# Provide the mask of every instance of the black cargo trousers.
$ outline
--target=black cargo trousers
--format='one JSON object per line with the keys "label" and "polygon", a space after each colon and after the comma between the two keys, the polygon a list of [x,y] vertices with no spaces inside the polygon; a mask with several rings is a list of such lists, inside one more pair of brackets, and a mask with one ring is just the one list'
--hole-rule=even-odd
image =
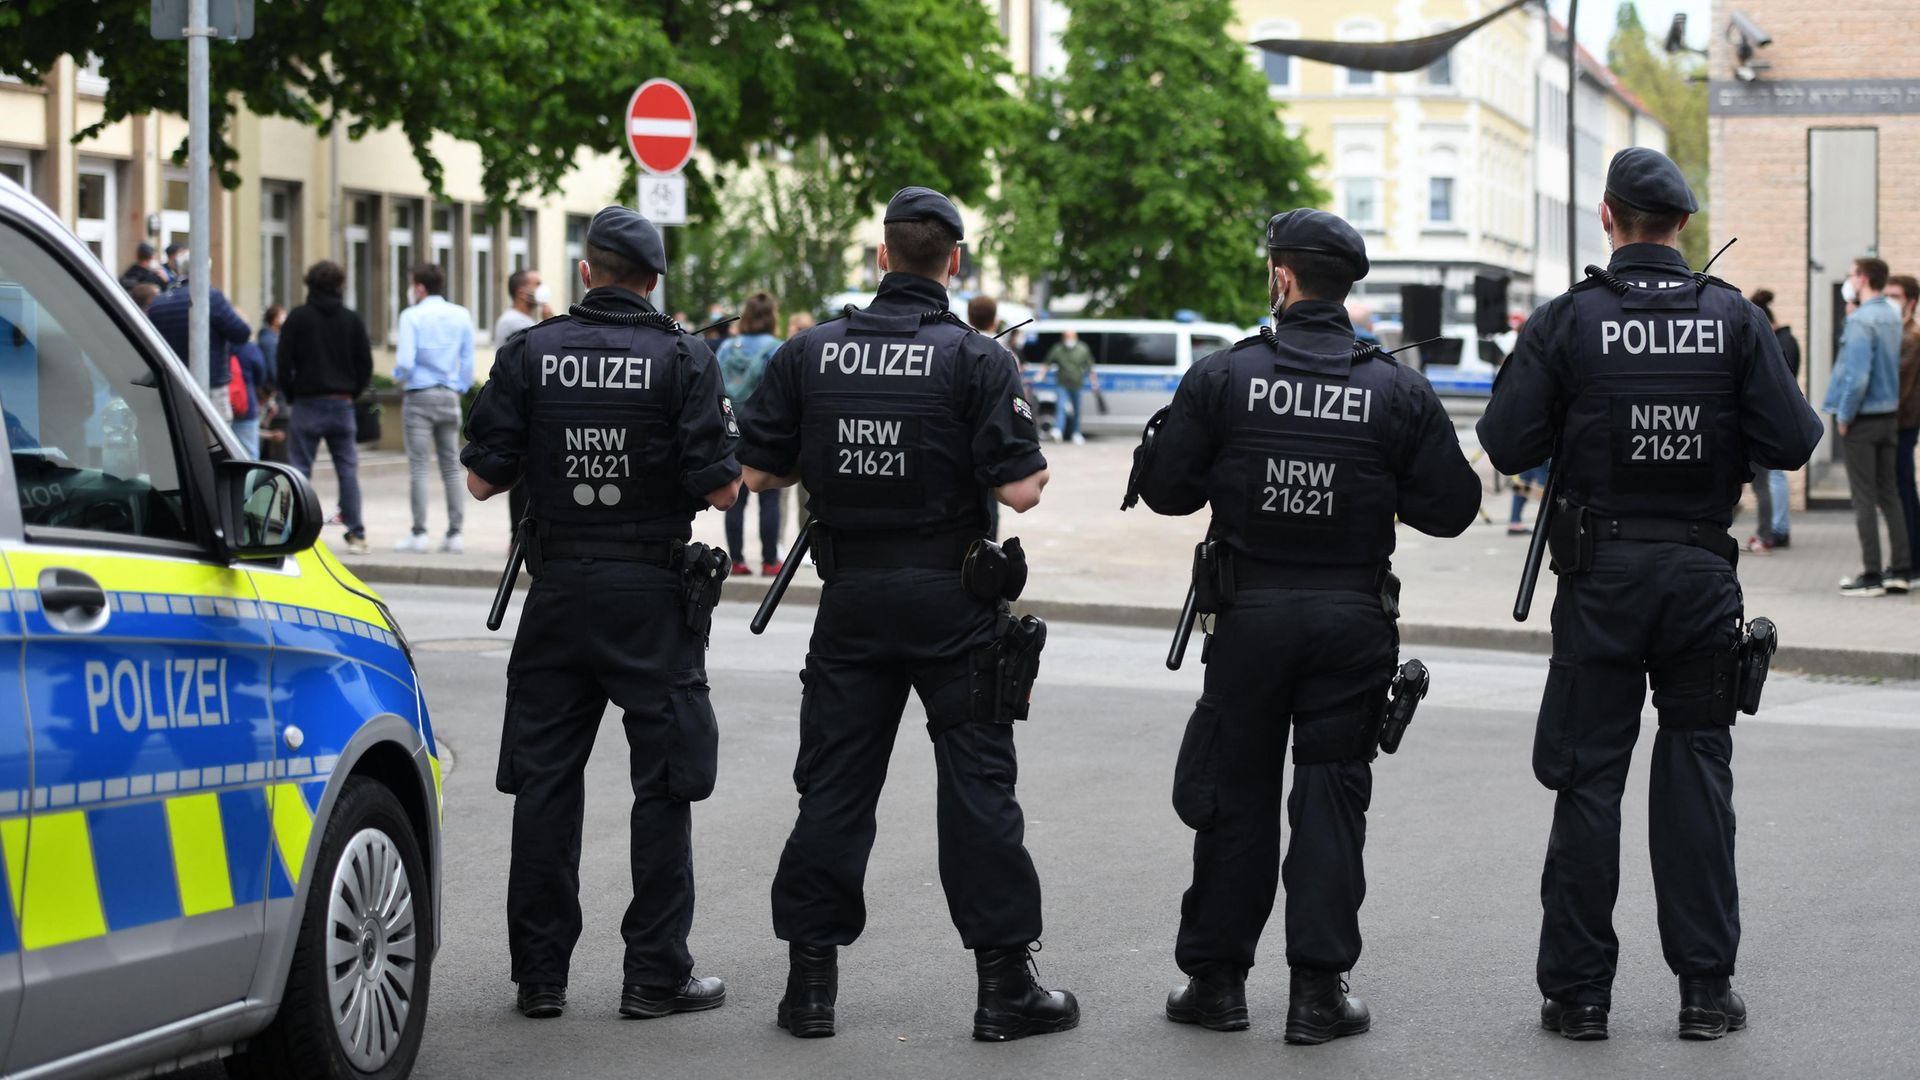
{"label": "black cargo trousers", "polygon": [[844,946],[858,939],[866,920],[863,882],[876,831],[876,811],[909,689],[918,693],[927,715],[935,756],[939,872],[953,921],[966,949],[1025,945],[1041,937],[1040,889],[1033,861],[1024,846],[1024,818],[1015,796],[1017,766],[1012,725],[974,716],[971,695],[972,654],[993,640],[994,610],[963,590],[958,570],[841,568],[823,590],[804,672],[795,784],[800,796],[797,821],[782,854],[771,891],[774,931],[781,940],[812,946]]}
{"label": "black cargo trousers", "polygon": [[1713,655],[1735,648],[1743,601],[1732,563],[1701,548],[1671,543],[1611,542],[1595,545],[1591,571],[1559,576],[1552,620],[1553,654],[1537,727],[1533,761],[1539,782],[1558,793],[1541,885],[1543,916],[1537,967],[1538,985],[1548,998],[1572,1004],[1609,1006],[1619,947],[1611,918],[1619,887],[1620,806],[1650,679],[1660,726],[1653,743],[1649,797],[1649,840],[1660,936],[1668,966],[1678,975],[1732,975],[1739,936],[1729,715],[1716,719],[1711,708]]}
{"label": "black cargo trousers", "polygon": [[[1241,589],[1217,621],[1202,695],[1190,720],[1175,769],[1174,806],[1183,822],[1195,830],[1193,882],[1183,898],[1175,961],[1186,974],[1199,976],[1243,975],[1250,969],[1282,876],[1286,890],[1286,954],[1289,965],[1333,972],[1351,969],[1362,951],[1358,915],[1365,891],[1363,856],[1373,743],[1397,657],[1397,632],[1378,595],[1351,590]],[[1282,871],[1280,805],[1291,729],[1296,765],[1286,810],[1293,833]]]}
{"label": "black cargo trousers", "polygon": [[630,855],[633,896],[620,927],[626,944],[624,983],[656,988],[682,985],[694,966],[686,943],[694,911],[690,803],[708,797],[714,786],[718,730],[709,700],[703,644],[687,624],[679,597],[680,571],[668,567],[602,559],[548,559],[526,598],[508,670],[508,698],[497,786],[515,797],[507,912],[514,982],[567,984],[570,956],[583,928],[578,893],[585,794],[583,772],[609,701],[620,708],[629,747],[632,792]]}

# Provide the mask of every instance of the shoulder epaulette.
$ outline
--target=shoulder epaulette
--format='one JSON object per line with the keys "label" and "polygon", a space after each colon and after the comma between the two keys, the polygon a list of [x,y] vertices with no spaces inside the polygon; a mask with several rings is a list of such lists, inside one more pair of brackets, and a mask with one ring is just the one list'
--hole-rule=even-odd
{"label": "shoulder epaulette", "polygon": [[1703,289],[1710,285],[1715,286],[1739,293],[1741,292],[1738,287],[1716,276],[1701,272],[1693,275],[1698,286]]}

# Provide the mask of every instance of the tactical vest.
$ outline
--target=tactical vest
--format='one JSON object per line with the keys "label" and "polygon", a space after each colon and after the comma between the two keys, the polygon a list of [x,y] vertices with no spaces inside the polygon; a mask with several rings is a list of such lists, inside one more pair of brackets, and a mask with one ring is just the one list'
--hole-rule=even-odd
{"label": "tactical vest", "polygon": [[1604,515],[1664,518],[1693,521],[1725,517],[1750,470],[1739,424],[1738,384],[1743,362],[1732,341],[1747,316],[1746,302],[1730,287],[1681,274],[1627,271],[1628,280],[1601,270],[1570,292],[1575,312],[1573,394],[1563,423],[1563,487],[1570,501]]}
{"label": "tactical vest", "polygon": [[971,331],[938,314],[881,315],[855,310],[845,318],[824,323],[812,330],[799,362],[803,420],[801,470],[812,515],[835,531],[934,529],[984,523],[984,492],[974,474],[970,432],[962,411],[965,383],[958,352]]}
{"label": "tactical vest", "polygon": [[682,490],[680,456],[675,430],[682,352],[675,334],[651,325],[613,325],[560,317],[528,329],[525,344],[530,428],[526,468],[532,512],[549,537],[579,539],[657,537],[686,537],[693,512],[705,504]]}
{"label": "tactical vest", "polygon": [[1397,364],[1382,354],[1312,354],[1277,338],[1244,342],[1230,354],[1225,444],[1207,476],[1216,535],[1228,542],[1238,555],[1258,562],[1313,566],[1383,566],[1393,551],[1397,480],[1389,459],[1390,405]]}

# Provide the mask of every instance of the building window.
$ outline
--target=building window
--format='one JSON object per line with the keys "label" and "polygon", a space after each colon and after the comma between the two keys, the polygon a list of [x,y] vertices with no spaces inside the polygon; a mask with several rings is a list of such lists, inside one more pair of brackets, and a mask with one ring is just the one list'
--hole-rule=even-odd
{"label": "building window", "polygon": [[32,154],[28,151],[9,148],[0,148],[0,174],[14,181],[29,192],[33,191],[33,163]]}
{"label": "building window", "polygon": [[1428,217],[1430,224],[1441,225],[1451,225],[1454,221],[1453,201],[1454,197],[1454,179],[1450,177],[1432,177],[1429,181],[1429,196]]}
{"label": "building window", "polygon": [[445,280],[445,294],[450,297],[459,297],[461,293],[456,273],[457,263],[455,256],[455,212],[452,206],[442,203],[433,203],[429,211],[430,243],[430,259],[441,271]]}
{"label": "building window", "polygon": [[360,314],[363,320],[370,318],[373,313],[376,295],[372,237],[376,214],[373,197],[368,195],[350,195],[348,199],[349,205],[347,219],[343,232],[347,262],[345,268],[348,277],[345,299],[348,306]]}
{"label": "building window", "polygon": [[292,235],[298,186],[288,183],[267,181],[262,184],[261,195],[262,291],[260,303],[263,316],[266,309],[275,305],[290,307],[294,299],[293,288],[296,257],[292,249]]}
{"label": "building window", "polygon": [[1358,229],[1377,229],[1381,226],[1380,181],[1373,177],[1348,177],[1340,181],[1342,216]]}
{"label": "building window", "polygon": [[[1295,76],[1298,66],[1293,56],[1272,52],[1254,47],[1255,59],[1265,75],[1271,96],[1296,91]],[[1267,20],[1254,25],[1248,41],[1279,40],[1293,40],[1299,36],[1298,25],[1288,20]]]}
{"label": "building window", "polygon": [[1427,85],[1435,87],[1451,87],[1453,83],[1451,74],[1450,53],[1444,53],[1425,69],[1425,81]]}
{"label": "building window", "polygon": [[76,171],[76,235],[103,264],[110,264],[118,258],[115,232],[117,199],[117,169],[113,162],[84,159],[79,160]]}
{"label": "building window", "polygon": [[[1384,40],[1384,29],[1380,23],[1371,19],[1353,19],[1339,25],[1336,31],[1336,40],[1354,42],[1377,42]],[[1347,68],[1342,70],[1337,82],[1341,92],[1370,92],[1378,89],[1380,84],[1379,73],[1374,71]]]}
{"label": "building window", "polygon": [[530,266],[535,224],[535,211],[516,209],[510,211],[507,244],[507,272],[511,273],[526,269]]}
{"label": "building window", "polygon": [[185,246],[189,244],[191,223],[189,177],[187,169],[169,166],[163,171],[161,185],[160,233],[159,240],[162,249],[175,244]]}
{"label": "building window", "polygon": [[578,304],[583,300],[586,287],[580,279],[578,267],[580,262],[585,259],[585,237],[591,221],[586,215],[568,214],[566,218],[565,237],[566,278],[570,303]]}
{"label": "building window", "polygon": [[471,299],[470,309],[474,315],[476,327],[489,333],[495,317],[495,296],[500,290],[500,283],[495,281],[495,267],[491,218],[485,205],[470,207],[469,249],[469,283]]}
{"label": "building window", "polygon": [[420,217],[420,205],[416,200],[390,198],[388,211],[387,256],[388,286],[392,300],[388,321],[389,334],[397,334],[399,314],[410,304],[411,271],[418,262],[418,228]]}

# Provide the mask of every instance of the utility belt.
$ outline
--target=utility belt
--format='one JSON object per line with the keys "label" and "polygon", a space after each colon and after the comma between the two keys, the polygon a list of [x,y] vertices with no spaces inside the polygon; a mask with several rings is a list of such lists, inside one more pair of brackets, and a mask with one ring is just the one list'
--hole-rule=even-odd
{"label": "utility belt", "polygon": [[1594,545],[1613,542],[1664,542],[1698,547],[1720,557],[1733,566],[1738,562],[1738,545],[1724,527],[1712,522],[1648,517],[1614,517],[1597,514],[1587,507],[1566,504],[1554,515],[1548,538],[1552,569],[1558,574],[1583,573],[1592,569]]}
{"label": "utility belt", "polygon": [[1380,596],[1383,610],[1391,620],[1399,617],[1400,581],[1387,564],[1336,566],[1319,566],[1270,562],[1241,556],[1220,541],[1209,539],[1196,546],[1192,573],[1198,614],[1215,615],[1231,605],[1238,590],[1269,588],[1358,592]]}
{"label": "utility belt", "polygon": [[984,529],[974,525],[933,529],[837,530],[817,524],[813,541],[814,557],[822,580],[830,582],[842,569],[921,569],[954,570],[961,567],[974,543],[981,539]]}
{"label": "utility belt", "polygon": [[[724,550],[695,542],[656,538],[619,538],[602,531],[592,536],[557,534],[551,526],[543,523],[523,528],[529,539],[523,552],[528,568],[538,579],[548,559],[587,559],[641,563],[680,571],[679,599],[689,628],[705,643],[710,637],[712,615],[731,567],[731,558]],[[632,531],[636,527],[625,524],[620,531]]]}

